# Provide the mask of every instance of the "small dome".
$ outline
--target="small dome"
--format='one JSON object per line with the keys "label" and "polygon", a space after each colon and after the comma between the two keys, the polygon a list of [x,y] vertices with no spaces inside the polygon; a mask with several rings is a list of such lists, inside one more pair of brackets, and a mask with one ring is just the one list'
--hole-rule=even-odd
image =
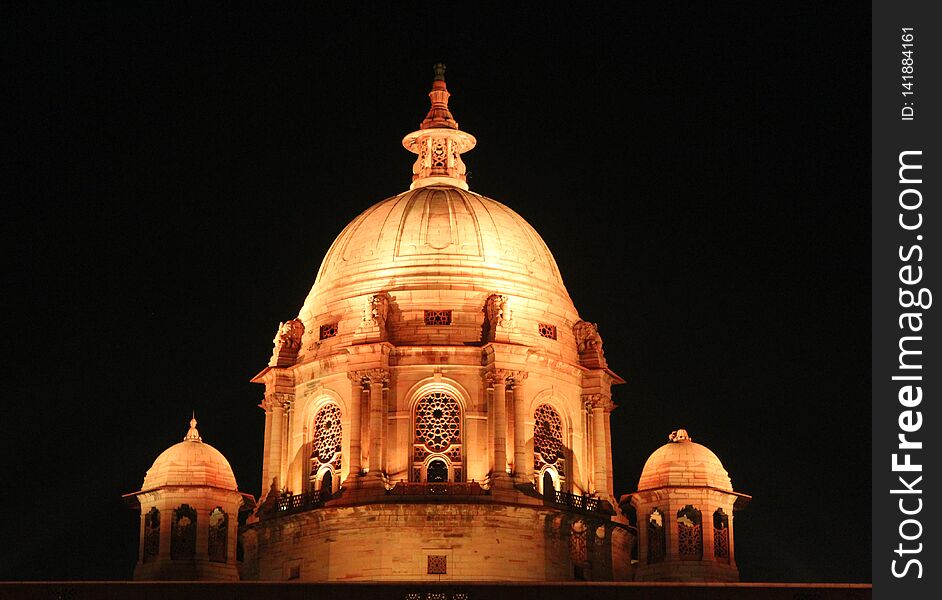
{"label": "small dome", "polygon": [[190,429],[183,441],[172,446],[160,454],[146,474],[142,488],[145,491],[165,486],[203,486],[227,489],[237,491],[237,483],[230,465],[224,455],[212,446],[203,442],[196,428],[195,418],[190,421]]}
{"label": "small dome", "polygon": [[733,490],[730,478],[718,457],[708,448],[692,441],[685,429],[679,429],[669,436],[670,442],[654,451],[645,463],[638,485],[638,490],[646,490],[669,486],[707,486],[729,491]]}

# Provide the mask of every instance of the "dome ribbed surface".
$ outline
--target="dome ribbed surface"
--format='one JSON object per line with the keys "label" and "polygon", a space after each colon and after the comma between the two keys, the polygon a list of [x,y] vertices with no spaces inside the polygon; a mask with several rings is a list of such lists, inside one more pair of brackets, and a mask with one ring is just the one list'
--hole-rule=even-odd
{"label": "dome ribbed surface", "polygon": [[646,461],[638,485],[638,490],[644,490],[667,486],[707,486],[732,491],[731,479],[720,460],[709,448],[691,441],[671,442],[657,449]]}
{"label": "dome ribbed surface", "polygon": [[363,317],[363,301],[370,293],[389,292],[397,318],[396,333],[401,343],[424,343],[419,335],[400,327],[425,309],[440,308],[454,310],[456,325],[476,323],[479,332],[484,302],[490,293],[505,294],[514,300],[514,313],[522,330],[536,337],[537,323],[541,318],[566,329],[566,352],[574,355],[569,329],[579,318],[550,250],[535,229],[518,214],[500,202],[454,186],[436,185],[417,188],[378,202],[353,219],[334,241],[323,261],[314,284],[299,314],[310,335],[315,335],[318,326],[327,322],[340,322],[341,333],[356,328]]}
{"label": "dome ribbed surface", "polygon": [[209,486],[237,491],[237,483],[230,465],[222,453],[208,444],[197,441],[186,440],[172,446],[160,454],[146,474],[144,480],[142,490],[148,490],[164,486]]}

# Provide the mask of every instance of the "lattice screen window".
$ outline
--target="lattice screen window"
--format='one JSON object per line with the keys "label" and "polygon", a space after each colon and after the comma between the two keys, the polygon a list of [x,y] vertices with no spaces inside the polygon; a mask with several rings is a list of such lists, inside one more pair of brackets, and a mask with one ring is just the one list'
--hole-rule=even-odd
{"label": "lattice screen window", "polygon": [[208,545],[208,554],[211,561],[224,563],[227,562],[228,532],[228,515],[223,511],[221,507],[216,507],[211,512],[209,518]]}
{"label": "lattice screen window", "polygon": [[557,329],[555,325],[540,323],[538,325],[539,333],[541,336],[549,339],[556,340],[557,338]]}
{"label": "lattice screen window", "polygon": [[647,539],[647,563],[652,564],[662,562],[666,554],[666,540],[663,514],[656,508],[651,513],[648,520]]}
{"label": "lattice screen window", "polygon": [[456,398],[444,391],[432,391],[421,397],[414,407],[413,476],[414,481],[421,481],[423,472],[428,468],[427,479],[431,482],[431,465],[439,465],[435,474],[437,481],[442,481],[441,467],[445,466],[445,481],[461,481],[463,471],[462,467],[461,408]]}
{"label": "lattice screen window", "polygon": [[152,561],[158,556],[159,550],[160,518],[160,511],[153,506],[145,516],[143,553],[142,562],[148,562]]}
{"label": "lattice screen window", "polygon": [[721,507],[715,511],[713,516],[714,530],[714,555],[717,561],[722,562],[729,562],[729,530],[728,515],[725,514]]}
{"label": "lattice screen window", "polygon": [[703,538],[701,512],[690,505],[687,505],[677,513],[678,534],[679,550],[680,558],[686,560],[701,560],[703,552]]}
{"label": "lattice screen window", "polygon": [[452,324],[452,310],[424,310],[424,321],[425,325],[436,326],[448,326]]}
{"label": "lattice screen window", "polygon": [[187,504],[183,504],[173,511],[173,521],[171,533],[171,560],[187,560],[195,557],[197,511]]}
{"label": "lattice screen window", "polygon": [[338,323],[334,322],[329,324],[321,325],[319,331],[319,339],[322,340],[330,338],[336,336],[338,331]]}
{"label": "lattice screen window", "polygon": [[554,466],[559,475],[564,475],[564,449],[562,435],[562,423],[559,413],[551,406],[547,404],[540,404],[534,412],[534,470],[539,471],[544,464]]}
{"label": "lattice screen window", "polygon": [[339,406],[333,402],[326,404],[316,413],[313,424],[311,463],[311,477],[316,477],[322,465],[329,465],[337,472],[341,467],[342,437],[341,412]]}
{"label": "lattice screen window", "polygon": [[447,556],[443,555],[428,555],[428,559],[427,574],[447,574]]}
{"label": "lattice screen window", "polygon": [[428,450],[434,452],[442,452],[446,450],[453,444],[460,444],[460,407],[456,399],[446,393],[437,391],[426,394],[417,404],[415,410],[415,444],[421,444]]}

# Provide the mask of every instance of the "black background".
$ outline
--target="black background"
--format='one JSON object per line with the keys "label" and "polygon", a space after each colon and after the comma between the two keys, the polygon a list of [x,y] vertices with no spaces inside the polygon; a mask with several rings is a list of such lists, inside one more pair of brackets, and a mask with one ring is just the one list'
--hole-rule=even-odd
{"label": "black background", "polygon": [[331,15],[321,10],[243,11],[218,3],[161,5],[2,9],[5,84],[3,194],[5,378],[0,452],[3,475],[0,579],[123,579],[132,575],[139,520],[119,496],[137,489],[156,454],[181,439],[194,409],[204,438],[228,456],[243,492],[260,493],[263,390],[247,381],[267,363],[276,324],[296,315],[331,241],[358,212],[408,186],[412,157],[399,142],[426,115],[433,62],[446,62],[453,114],[479,145],[465,156],[472,189],[512,206],[540,232],[554,254],[581,316],[600,325],[609,364],[629,382],[616,389],[613,425],[616,494],[632,491],[647,456],[680,426],[722,458],[737,490],[756,496],[735,521],[737,559],[744,581],[870,581],[870,399],[869,6],[851,10],[820,5],[703,4],[552,12],[445,3],[358,8]]}

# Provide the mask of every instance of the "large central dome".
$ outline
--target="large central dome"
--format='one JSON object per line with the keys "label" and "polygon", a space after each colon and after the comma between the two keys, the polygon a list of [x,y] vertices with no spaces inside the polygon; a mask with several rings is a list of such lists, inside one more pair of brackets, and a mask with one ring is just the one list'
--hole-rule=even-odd
{"label": "large central dome", "polygon": [[487,296],[498,291],[513,297],[517,316],[522,317],[524,312],[561,318],[571,326],[578,317],[549,249],[534,229],[519,215],[501,203],[458,187],[438,185],[414,189],[377,203],[354,219],[337,238],[326,255],[314,285],[299,315],[310,332],[317,321],[350,319],[355,327],[363,304],[355,299],[382,291],[389,292],[399,310],[452,309],[455,326],[465,320],[473,326],[468,341],[475,341],[480,333],[481,309]]}
{"label": "large central dome", "polygon": [[[413,169],[412,189],[377,203],[356,217],[334,241],[322,264],[313,287],[299,314],[308,338],[317,342],[318,353],[349,344],[367,321],[374,320],[372,298],[382,293],[384,304],[383,326],[388,329],[390,341],[403,345],[470,344],[482,341],[482,309],[491,295],[499,294],[507,313],[501,315],[511,325],[518,343],[544,345],[549,326],[557,343],[549,351],[574,360],[577,346],[571,328],[580,321],[549,248],[536,231],[520,215],[501,203],[468,190],[461,154],[477,144],[473,136],[459,130],[447,106],[448,94],[443,78],[437,78],[430,94],[432,106],[420,129],[404,137],[403,145],[418,156]],[[426,311],[447,311],[450,328],[446,337],[441,330],[424,328]]]}

